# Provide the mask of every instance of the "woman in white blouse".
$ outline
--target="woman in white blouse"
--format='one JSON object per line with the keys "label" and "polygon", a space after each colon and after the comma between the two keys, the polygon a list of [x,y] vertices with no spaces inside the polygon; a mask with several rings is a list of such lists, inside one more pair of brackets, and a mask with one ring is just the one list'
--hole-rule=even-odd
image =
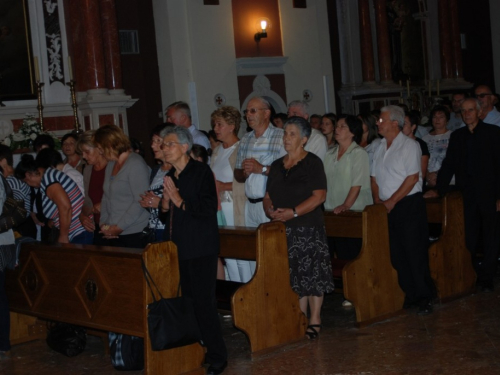
{"label": "woman in white blouse", "polygon": [[[238,109],[230,106],[225,106],[218,109],[211,114],[212,126],[220,145],[214,149],[211,158],[210,163],[212,170],[215,175],[217,188],[220,197],[222,212],[225,219],[225,224],[231,226],[244,226],[244,203],[245,199],[244,190],[244,184],[237,183],[234,179],[234,170],[239,140],[237,135],[240,127],[241,119],[241,115]],[[252,275],[249,262],[240,260],[226,258],[227,275],[231,281],[244,282],[249,281]]]}

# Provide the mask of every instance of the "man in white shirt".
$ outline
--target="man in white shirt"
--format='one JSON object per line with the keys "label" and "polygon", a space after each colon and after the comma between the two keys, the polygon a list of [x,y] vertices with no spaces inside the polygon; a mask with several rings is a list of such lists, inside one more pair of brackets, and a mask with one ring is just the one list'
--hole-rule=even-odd
{"label": "man in white shirt", "polygon": [[496,96],[492,92],[492,91],[488,86],[484,85],[478,85],[474,91],[474,95],[478,100],[481,106],[481,112],[480,119],[485,123],[500,126],[500,113],[495,107],[497,100]]}
{"label": "man in white shirt", "polygon": [[[313,153],[319,157],[323,161],[327,151],[328,147],[327,143],[326,138],[319,130],[312,128],[311,134],[304,148],[305,150]],[[309,120],[309,107],[307,103],[303,101],[296,100],[289,103],[287,113],[288,117],[297,116]]]}
{"label": "man in white shirt", "polygon": [[165,113],[166,121],[174,124],[180,126],[188,128],[193,137],[193,143],[200,145],[204,147],[208,150],[210,147],[210,143],[207,137],[192,124],[191,119],[191,114],[189,106],[187,103],[180,101],[172,103],[168,106]]}
{"label": "man in white shirt", "polygon": [[431,300],[433,296],[433,287],[430,275],[428,256],[428,227],[425,202],[422,195],[421,151],[417,142],[406,136],[401,132],[404,122],[405,115],[402,108],[390,105],[382,108],[380,118],[378,123],[379,133],[384,137],[375,153],[371,173],[371,183],[373,199],[375,204],[382,204],[387,208],[388,216],[391,261],[398,274],[399,285],[405,294],[404,308],[418,307],[418,313],[424,315],[432,312]]}

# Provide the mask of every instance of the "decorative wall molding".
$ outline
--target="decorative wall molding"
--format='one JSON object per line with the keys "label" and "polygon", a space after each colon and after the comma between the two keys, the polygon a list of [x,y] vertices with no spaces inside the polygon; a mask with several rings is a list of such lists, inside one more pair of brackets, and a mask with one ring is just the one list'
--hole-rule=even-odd
{"label": "decorative wall molding", "polygon": [[285,56],[278,56],[276,57],[264,57],[242,58],[236,59],[236,67],[238,76],[243,76],[275,74],[284,74],[284,66],[289,58]]}

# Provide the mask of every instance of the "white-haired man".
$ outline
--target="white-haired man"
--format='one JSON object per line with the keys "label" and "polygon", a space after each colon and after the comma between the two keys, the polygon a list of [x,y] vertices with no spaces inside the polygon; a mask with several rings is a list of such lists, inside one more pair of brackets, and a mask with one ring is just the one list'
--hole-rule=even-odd
{"label": "white-haired man", "polygon": [[[235,181],[245,184],[245,192],[247,199],[245,206],[245,226],[256,227],[269,220],[265,214],[263,207],[263,199],[265,195],[267,179],[273,161],[285,155],[286,153],[283,146],[283,130],[274,126],[270,123],[271,109],[269,102],[261,97],[254,97],[248,103],[244,114],[248,124],[253,129],[242,137],[239,147],[234,172]],[[238,261],[241,282],[248,282],[255,271],[255,261]]]}
{"label": "white-haired man", "polygon": [[[312,128],[311,136],[309,138],[304,148],[305,150],[313,153],[319,157],[323,161],[327,151],[328,147],[327,143],[326,138],[319,130]],[[287,113],[288,117],[298,116],[303,118],[309,121],[309,107],[307,103],[303,101],[296,100],[289,103]]]}
{"label": "white-haired man", "polygon": [[375,204],[382,204],[387,208],[388,216],[391,261],[398,274],[399,285],[405,294],[405,302],[403,307],[408,308],[418,305],[418,313],[424,315],[432,312],[431,300],[433,296],[433,285],[430,276],[428,257],[428,228],[425,202],[422,193],[421,152],[419,144],[401,132],[404,123],[405,113],[401,107],[390,105],[382,108],[378,125],[379,133],[384,137],[374,155],[371,173],[371,182],[373,199]]}
{"label": "white-haired man", "polygon": [[208,150],[210,147],[210,143],[206,135],[199,131],[194,124],[192,124],[190,107],[187,103],[180,101],[172,103],[168,106],[165,113],[166,121],[174,124],[188,129],[193,137],[193,143],[203,146]]}

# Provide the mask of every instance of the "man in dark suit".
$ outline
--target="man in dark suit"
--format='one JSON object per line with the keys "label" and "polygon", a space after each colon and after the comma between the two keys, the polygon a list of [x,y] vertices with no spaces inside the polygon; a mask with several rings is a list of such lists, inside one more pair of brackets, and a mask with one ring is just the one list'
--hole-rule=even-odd
{"label": "man in dark suit", "polygon": [[[453,187],[449,185],[452,178],[455,174],[456,188],[462,192],[464,200],[464,212],[466,244],[471,254],[478,276],[478,283],[482,291],[494,291],[493,280],[497,267],[500,242],[500,127],[485,123],[480,119],[481,113],[481,107],[477,99],[470,98],[464,101],[461,106],[461,111],[466,127],[455,130],[451,135],[446,156],[443,162],[437,178],[436,190],[432,190],[426,193],[425,197],[442,196]],[[483,252],[484,256],[481,263],[475,264],[476,252],[482,237]]]}

